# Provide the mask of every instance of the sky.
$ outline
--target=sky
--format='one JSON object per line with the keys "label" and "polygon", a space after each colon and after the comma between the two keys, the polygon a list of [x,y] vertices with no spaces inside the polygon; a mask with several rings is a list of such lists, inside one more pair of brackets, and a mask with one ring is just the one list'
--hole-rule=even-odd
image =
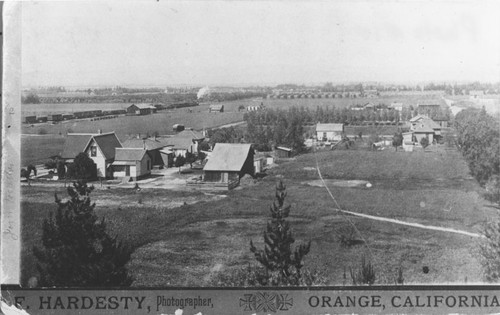
{"label": "sky", "polygon": [[185,85],[269,85],[285,83],[306,84],[320,84],[326,82],[368,82],[406,83],[427,81],[442,82],[480,81],[500,82],[500,1],[306,1],[145,1],[110,1],[22,2],[22,68],[23,86],[80,86],[149,85],[162,86]]}

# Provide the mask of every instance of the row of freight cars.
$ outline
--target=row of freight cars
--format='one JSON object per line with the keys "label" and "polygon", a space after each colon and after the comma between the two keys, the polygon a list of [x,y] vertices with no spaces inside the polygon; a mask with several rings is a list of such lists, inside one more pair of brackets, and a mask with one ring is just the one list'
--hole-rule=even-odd
{"label": "row of freight cars", "polygon": [[115,115],[123,115],[127,113],[127,110],[123,109],[118,110],[96,110],[76,112],[69,114],[52,114],[44,116],[25,116],[25,123],[30,124],[36,123],[51,122],[57,122],[66,120],[79,119],[98,117],[104,116]]}
{"label": "row of freight cars", "polygon": [[[89,118],[104,116],[117,115],[147,115],[155,113],[159,110],[172,109],[185,107],[198,106],[197,102],[192,101],[188,102],[179,102],[166,106],[162,104],[148,105],[150,104],[133,104],[127,107],[127,109],[111,110],[98,110],[75,112],[71,114],[53,114],[45,116],[25,116],[25,123],[30,124],[48,122],[56,122],[65,120]],[[223,105],[219,105],[223,108]]]}

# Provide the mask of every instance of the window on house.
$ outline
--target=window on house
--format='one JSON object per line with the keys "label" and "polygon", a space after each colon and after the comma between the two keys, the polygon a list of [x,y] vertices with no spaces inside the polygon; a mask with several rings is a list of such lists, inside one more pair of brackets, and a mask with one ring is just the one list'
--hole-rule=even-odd
{"label": "window on house", "polygon": [[150,162],[148,159],[147,164],[147,170],[148,170],[152,169],[150,167]]}
{"label": "window on house", "polygon": [[97,147],[95,146],[91,146],[91,148],[90,152],[92,157],[96,157],[97,155]]}

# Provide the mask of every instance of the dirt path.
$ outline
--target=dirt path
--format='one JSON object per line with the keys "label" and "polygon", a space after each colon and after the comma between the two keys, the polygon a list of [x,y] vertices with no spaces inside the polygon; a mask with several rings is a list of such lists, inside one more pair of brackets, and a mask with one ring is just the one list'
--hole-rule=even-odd
{"label": "dirt path", "polygon": [[336,205],[336,210],[343,213],[365,218],[373,220],[386,222],[418,228],[459,234],[465,235],[473,237],[484,237],[483,235],[455,229],[435,226],[419,224],[420,223],[414,223],[383,217],[364,214],[350,211],[341,209],[340,208],[335,198],[331,192],[322,176],[318,163],[316,158],[316,168],[320,179],[323,183],[323,185]]}
{"label": "dirt path", "polygon": [[219,126],[215,127],[213,127],[213,129],[222,128],[228,128],[232,126],[237,126],[245,123],[245,121],[240,121],[238,122],[232,123]]}
{"label": "dirt path", "polygon": [[373,220],[393,223],[401,225],[409,226],[419,228],[438,231],[455,233],[469,236],[474,237],[485,237],[482,235],[465,231],[442,227],[426,225],[421,224],[417,223],[413,223],[389,218],[370,215],[339,209],[335,209],[344,213],[360,217],[367,218]]}

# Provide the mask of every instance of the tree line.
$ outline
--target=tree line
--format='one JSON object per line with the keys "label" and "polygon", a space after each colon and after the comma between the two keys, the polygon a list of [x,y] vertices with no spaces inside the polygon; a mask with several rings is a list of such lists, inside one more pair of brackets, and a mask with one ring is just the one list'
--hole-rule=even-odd
{"label": "tree line", "polygon": [[[500,121],[487,114],[484,108],[480,110],[476,109],[469,109],[463,110],[456,115],[455,120],[455,125],[457,132],[457,144],[466,160],[469,166],[471,173],[486,190],[484,197],[488,200],[500,206],[500,128],[499,130]],[[494,282],[500,282],[500,218],[490,221],[485,224],[483,235],[485,237],[480,246],[482,257],[482,262],[484,269],[484,275],[487,281]]]}
{"label": "tree line", "polygon": [[455,118],[455,125],[457,132],[457,143],[469,166],[471,173],[483,187],[489,182],[497,179],[500,174],[500,138],[499,121],[487,114],[484,108],[480,110],[476,109],[467,109],[458,113]]}

